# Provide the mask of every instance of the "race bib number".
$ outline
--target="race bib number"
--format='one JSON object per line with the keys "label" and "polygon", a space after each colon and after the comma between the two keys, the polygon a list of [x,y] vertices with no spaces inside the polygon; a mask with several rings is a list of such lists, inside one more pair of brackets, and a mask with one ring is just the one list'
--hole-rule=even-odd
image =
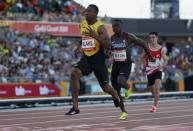
{"label": "race bib number", "polygon": [[149,60],[149,66],[152,67],[158,67],[160,64],[160,60],[158,59],[156,59],[155,62],[150,62]]}
{"label": "race bib number", "polygon": [[82,41],[82,49],[85,51],[90,51],[94,49],[95,49],[96,46],[95,43],[94,39],[90,37],[85,37],[87,38],[83,38]]}
{"label": "race bib number", "polygon": [[116,50],[112,52],[114,61],[126,61],[127,59],[126,50]]}

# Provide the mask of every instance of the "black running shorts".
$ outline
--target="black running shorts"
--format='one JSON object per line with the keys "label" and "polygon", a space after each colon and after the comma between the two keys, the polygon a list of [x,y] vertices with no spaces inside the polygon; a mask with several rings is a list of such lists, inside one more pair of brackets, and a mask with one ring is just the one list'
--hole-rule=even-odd
{"label": "black running shorts", "polygon": [[156,79],[160,79],[161,81],[162,77],[162,72],[160,71],[158,71],[154,73],[147,76],[148,80],[148,86],[150,86],[154,85]]}
{"label": "black running shorts", "polygon": [[107,84],[108,84],[109,80],[108,75],[108,71],[107,67],[105,63],[105,61],[103,61],[92,63],[87,60],[87,58],[83,57],[82,57],[80,61],[75,65],[75,69],[76,68],[80,69],[83,75],[83,76],[88,75],[92,72],[94,72],[95,75],[101,87]]}
{"label": "black running shorts", "polygon": [[133,64],[129,63],[114,63],[112,68],[111,77],[111,82],[114,87],[117,85],[117,79],[119,75],[123,76],[127,79],[128,79],[131,71],[131,65]]}

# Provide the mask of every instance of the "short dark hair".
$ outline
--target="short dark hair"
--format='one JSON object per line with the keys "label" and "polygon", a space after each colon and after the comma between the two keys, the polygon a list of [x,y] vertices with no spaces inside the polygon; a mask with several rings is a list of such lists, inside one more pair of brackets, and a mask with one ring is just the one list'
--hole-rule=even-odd
{"label": "short dark hair", "polygon": [[98,6],[96,6],[95,4],[91,4],[87,6],[94,8],[95,12],[98,14],[99,11]]}
{"label": "short dark hair", "polygon": [[150,32],[149,35],[154,35],[158,36],[158,33],[156,32]]}
{"label": "short dark hair", "polygon": [[113,22],[118,22],[122,25],[123,24],[122,20],[118,19],[113,19]]}

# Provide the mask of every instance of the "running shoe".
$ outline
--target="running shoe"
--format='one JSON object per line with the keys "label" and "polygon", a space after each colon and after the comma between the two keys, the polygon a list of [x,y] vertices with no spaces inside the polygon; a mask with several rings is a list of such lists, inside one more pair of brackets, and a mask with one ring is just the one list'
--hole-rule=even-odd
{"label": "running shoe", "polygon": [[73,115],[81,113],[80,112],[80,110],[79,109],[75,110],[73,106],[67,113],[64,114],[67,115]]}
{"label": "running shoe", "polygon": [[127,89],[125,89],[125,99],[127,99],[131,96],[132,92],[131,88]]}
{"label": "running shoe", "polygon": [[122,120],[126,120],[128,115],[126,112],[122,112],[119,119]]}
{"label": "running shoe", "polygon": [[155,113],[156,111],[156,106],[152,106],[149,111],[152,113]]}

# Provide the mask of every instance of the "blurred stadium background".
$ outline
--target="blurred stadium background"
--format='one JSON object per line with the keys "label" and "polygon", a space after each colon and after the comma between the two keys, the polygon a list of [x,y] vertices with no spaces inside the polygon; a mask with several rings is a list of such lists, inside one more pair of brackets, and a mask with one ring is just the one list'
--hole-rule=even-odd
{"label": "blurred stadium background", "polygon": [[[105,23],[110,36],[112,32],[110,21],[114,18],[121,18],[124,23],[124,30],[135,34],[141,38],[147,40],[147,36],[150,31],[157,31],[160,36],[159,42],[166,48],[169,61],[168,67],[164,70],[164,74],[162,88],[162,92],[177,91],[177,92],[192,91],[193,87],[193,25],[192,23],[193,15],[192,0],[121,0],[117,1],[99,0],[0,0],[0,99],[6,100],[11,98],[15,99],[22,98],[63,97],[70,96],[69,82],[69,78],[72,66],[79,59],[74,55],[73,51],[80,40],[79,23],[83,18],[81,13],[87,5],[93,3],[99,6],[99,18]],[[146,87],[146,77],[144,71],[144,67],[136,65],[135,62],[139,61],[138,56],[142,49],[138,47],[132,48],[133,66],[130,78],[130,84],[133,88],[134,93],[142,93],[147,92]],[[93,74],[89,76],[81,79],[81,86],[80,95],[94,95],[103,94]],[[109,64],[109,73],[112,67]]]}

